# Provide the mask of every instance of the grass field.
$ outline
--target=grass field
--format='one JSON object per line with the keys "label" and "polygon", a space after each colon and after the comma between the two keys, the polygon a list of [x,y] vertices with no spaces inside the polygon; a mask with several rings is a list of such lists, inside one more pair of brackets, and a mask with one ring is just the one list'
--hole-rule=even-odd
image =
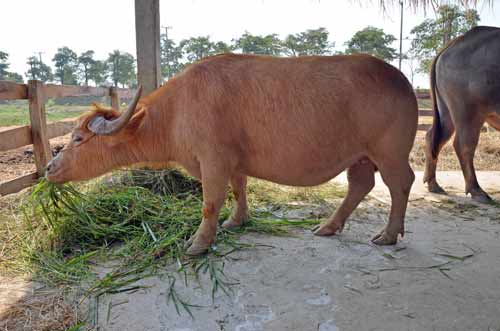
{"label": "grass field", "polygon": [[[27,101],[19,101],[19,102],[4,104],[0,104],[0,127],[6,126],[29,125],[29,114]],[[47,119],[49,121],[56,121],[68,118],[76,117],[90,108],[87,106],[81,106],[51,105],[50,102],[46,105]]]}

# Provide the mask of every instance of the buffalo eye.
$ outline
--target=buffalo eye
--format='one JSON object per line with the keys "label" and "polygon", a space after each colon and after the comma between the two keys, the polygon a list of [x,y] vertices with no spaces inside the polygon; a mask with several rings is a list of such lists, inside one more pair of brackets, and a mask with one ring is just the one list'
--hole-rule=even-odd
{"label": "buffalo eye", "polygon": [[75,143],[79,143],[79,142],[83,141],[83,138],[80,136],[75,136],[74,135],[73,140]]}

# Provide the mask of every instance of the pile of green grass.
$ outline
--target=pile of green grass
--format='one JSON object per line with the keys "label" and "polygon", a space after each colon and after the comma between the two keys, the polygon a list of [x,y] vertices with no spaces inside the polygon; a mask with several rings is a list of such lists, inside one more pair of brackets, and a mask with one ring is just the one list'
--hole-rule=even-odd
{"label": "pile of green grass", "polygon": [[[273,235],[290,235],[290,227],[310,228],[319,220],[290,221],[273,217],[270,211],[277,205],[294,200],[321,202],[328,196],[338,194],[335,188],[313,192],[293,189],[283,189],[275,185],[262,186],[261,181],[250,184],[249,198],[253,208],[250,219],[243,228],[231,231],[220,229],[217,235],[217,245],[208,254],[201,257],[191,258],[185,255],[184,243],[196,230],[201,220],[202,198],[201,185],[196,181],[175,170],[159,171],[141,170],[122,175],[105,185],[99,183],[77,188],[72,185],[55,185],[43,180],[34,189],[24,204],[22,220],[9,246],[10,256],[7,261],[10,270],[30,275],[35,279],[51,285],[70,285],[87,283],[87,295],[98,296],[104,294],[135,290],[140,287],[134,284],[140,279],[161,273],[167,273],[167,279],[171,282],[169,298],[175,305],[189,311],[190,305],[176,294],[174,274],[168,274],[166,266],[177,265],[176,272],[183,274],[184,278],[201,273],[208,273],[212,282],[213,295],[219,290],[229,293],[232,282],[224,275],[223,268],[230,253],[252,247],[239,241],[239,235],[250,232],[266,233]],[[113,270],[102,277],[97,277],[91,266],[110,260],[116,265]],[[230,215],[230,201],[222,209],[220,215],[221,222]]]}

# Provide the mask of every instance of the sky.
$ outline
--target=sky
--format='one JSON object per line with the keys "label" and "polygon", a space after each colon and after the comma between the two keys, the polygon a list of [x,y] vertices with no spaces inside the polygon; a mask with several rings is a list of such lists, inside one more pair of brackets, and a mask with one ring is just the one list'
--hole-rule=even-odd
{"label": "sky", "polygon": [[[160,0],[160,20],[162,26],[169,26],[169,37],[177,41],[194,36],[210,36],[212,40],[220,40],[228,42],[247,31],[253,34],[263,34],[278,33],[283,39],[286,35],[324,26],[330,33],[330,41],[336,44],[335,50],[343,50],[345,42],[351,38],[354,33],[369,25],[381,28],[399,38],[399,5],[389,6],[386,12],[382,12],[378,6],[378,0],[369,1],[349,0]],[[0,50],[9,53],[10,70],[23,74],[27,71],[26,59],[41,52],[44,63],[51,61],[58,47],[67,46],[79,54],[90,49],[95,50],[97,59],[105,59],[111,51],[118,49],[135,55],[134,0],[44,0],[0,0]],[[405,6],[404,19],[403,39],[409,36],[409,31],[427,17],[433,18],[433,9],[415,11]],[[500,26],[500,0],[493,0],[493,5],[482,5],[477,8],[481,17],[480,25]],[[422,74],[415,78],[414,85],[423,87],[428,86],[427,77]],[[403,51],[409,49],[410,41],[404,40]],[[409,72],[406,62],[402,68],[405,73]],[[398,41],[392,47],[399,48]]]}

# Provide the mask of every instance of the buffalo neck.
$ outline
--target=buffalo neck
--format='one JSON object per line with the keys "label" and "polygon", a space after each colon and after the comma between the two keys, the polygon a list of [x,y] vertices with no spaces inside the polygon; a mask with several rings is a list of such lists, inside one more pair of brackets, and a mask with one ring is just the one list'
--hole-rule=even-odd
{"label": "buffalo neck", "polygon": [[127,149],[129,156],[136,163],[146,162],[149,163],[161,163],[171,161],[173,152],[175,149],[175,141],[172,136],[171,127],[174,120],[174,97],[167,85],[165,85],[144,98],[140,103],[146,113],[142,123],[136,132]]}

